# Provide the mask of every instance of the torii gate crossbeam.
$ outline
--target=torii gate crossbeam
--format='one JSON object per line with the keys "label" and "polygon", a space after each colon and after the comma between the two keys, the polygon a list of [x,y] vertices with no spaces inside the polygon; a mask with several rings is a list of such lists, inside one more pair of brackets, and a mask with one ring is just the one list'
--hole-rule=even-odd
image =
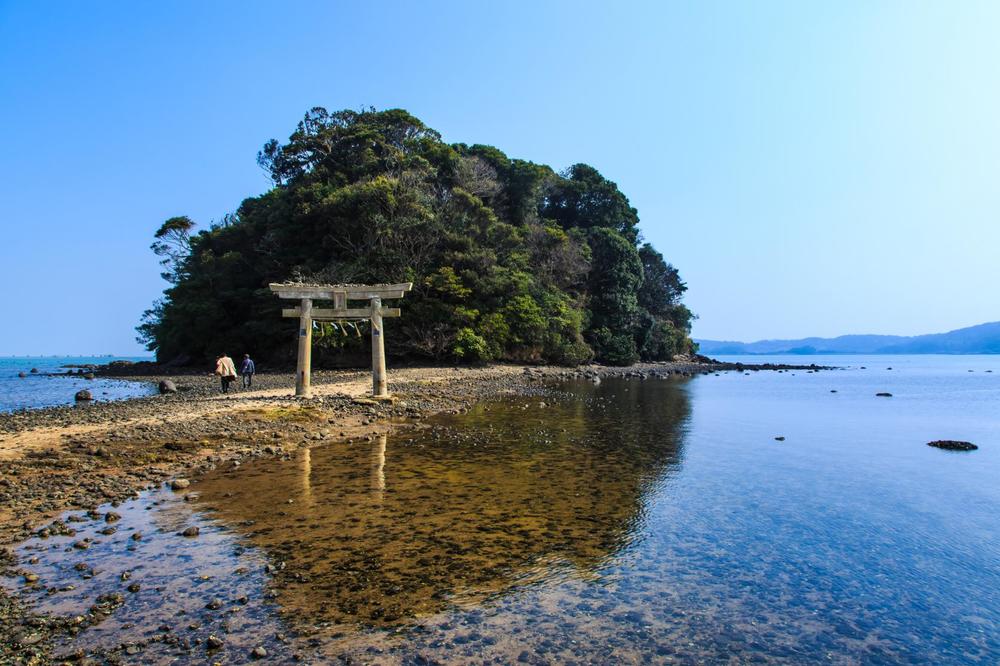
{"label": "torii gate crossbeam", "polygon": [[[283,309],[282,316],[299,318],[297,370],[296,375],[296,396],[307,397],[311,396],[311,350],[313,321],[345,321],[370,320],[372,331],[372,355],[373,395],[377,398],[388,397],[384,345],[383,318],[400,316],[399,308],[387,308],[382,306],[382,299],[402,298],[404,294],[412,289],[412,283],[367,285],[325,284],[321,285],[272,283],[268,287],[282,299],[295,299],[300,301],[299,307]],[[315,300],[333,301],[334,308],[312,308]],[[348,301],[369,301],[367,308],[348,308]]]}

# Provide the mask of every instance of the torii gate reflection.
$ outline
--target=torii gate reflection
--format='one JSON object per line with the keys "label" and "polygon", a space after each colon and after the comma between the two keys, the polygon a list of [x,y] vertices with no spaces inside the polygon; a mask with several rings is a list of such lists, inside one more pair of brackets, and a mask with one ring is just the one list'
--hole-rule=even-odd
{"label": "torii gate reflection", "polygon": [[[372,445],[370,456],[370,489],[374,500],[379,506],[383,503],[386,486],[386,479],[385,470],[388,434],[382,433],[375,436]],[[300,462],[300,470],[303,499],[309,504],[313,503],[312,478],[312,463],[311,448],[308,447],[302,450]]]}

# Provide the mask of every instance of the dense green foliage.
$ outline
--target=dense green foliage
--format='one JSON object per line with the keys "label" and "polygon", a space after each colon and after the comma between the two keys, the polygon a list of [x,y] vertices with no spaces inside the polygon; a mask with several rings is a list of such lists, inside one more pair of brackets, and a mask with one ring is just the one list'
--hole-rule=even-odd
{"label": "dense green foliage", "polygon": [[[664,359],[692,350],[688,335],[691,313],[679,302],[686,288],[675,270],[648,243],[639,247],[638,214],[618,188],[590,166],[578,164],[559,175],[547,166],[510,158],[491,146],[443,143],[437,133],[403,110],[330,112],[317,108],[308,113],[284,146],[272,139],[257,156],[275,184],[269,192],[243,201],[236,213],[195,235],[188,217],[171,217],[157,232],[153,250],[161,257],[170,286],[138,326],[140,337],[162,362],[182,358],[196,363],[224,351],[232,354],[251,353],[264,360],[283,361],[293,357],[296,321],[280,317],[281,302],[266,288],[269,282],[378,283],[412,281],[415,289],[400,304],[404,316],[388,322],[388,351],[392,355],[449,362],[503,360],[576,364],[594,359],[611,364]],[[346,361],[368,351],[364,328],[316,325],[314,358],[318,363]]]}

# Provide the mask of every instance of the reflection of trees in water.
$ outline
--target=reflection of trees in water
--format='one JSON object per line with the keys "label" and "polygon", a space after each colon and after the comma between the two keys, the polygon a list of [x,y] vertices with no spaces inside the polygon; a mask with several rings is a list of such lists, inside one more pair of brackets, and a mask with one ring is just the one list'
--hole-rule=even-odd
{"label": "reflection of trees in water", "polygon": [[270,462],[201,483],[202,500],[218,508],[217,516],[243,532],[276,562],[284,562],[274,581],[278,603],[289,617],[311,623],[322,621],[391,624],[440,611],[455,603],[477,602],[521,585],[558,576],[587,576],[623,549],[640,530],[648,495],[680,460],[681,430],[689,411],[686,392],[670,381],[628,382],[607,381],[600,385],[573,384],[571,397],[540,407],[537,399],[522,399],[436,422],[438,427],[350,446],[339,444],[301,452],[295,464]]}

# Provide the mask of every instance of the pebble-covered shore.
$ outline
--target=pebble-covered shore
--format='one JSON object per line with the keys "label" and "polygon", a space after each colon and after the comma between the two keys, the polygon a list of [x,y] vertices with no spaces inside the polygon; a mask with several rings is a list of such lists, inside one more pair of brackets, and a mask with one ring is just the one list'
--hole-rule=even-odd
{"label": "pebble-covered shore", "polygon": [[[6,576],[22,576],[10,547],[32,535],[65,534],[74,528],[55,519],[63,510],[74,509],[95,513],[102,504],[118,505],[142,491],[194,477],[223,465],[232,467],[252,458],[289,455],[294,449],[339,441],[370,439],[391,427],[414,427],[432,413],[464,411],[477,401],[508,395],[530,395],[548,380],[574,378],[598,382],[609,376],[667,380],[714,372],[794,369],[821,370],[815,366],[749,366],[715,363],[669,363],[617,368],[594,366],[570,370],[564,368],[497,366],[486,368],[407,368],[392,374],[392,402],[378,402],[364,397],[362,388],[371,376],[365,371],[314,372],[315,398],[297,399],[292,396],[293,374],[258,374],[252,391],[235,390],[221,399],[213,376],[185,374],[131,377],[140,381],[172,380],[179,390],[175,393],[128,400],[0,415],[0,446],[9,446],[0,462],[0,570]],[[97,605],[87,617],[57,618],[36,615],[0,590],[0,663],[48,663],[52,637],[75,634],[114,608]],[[31,442],[34,434],[45,435],[46,445],[11,450],[9,445]]]}

